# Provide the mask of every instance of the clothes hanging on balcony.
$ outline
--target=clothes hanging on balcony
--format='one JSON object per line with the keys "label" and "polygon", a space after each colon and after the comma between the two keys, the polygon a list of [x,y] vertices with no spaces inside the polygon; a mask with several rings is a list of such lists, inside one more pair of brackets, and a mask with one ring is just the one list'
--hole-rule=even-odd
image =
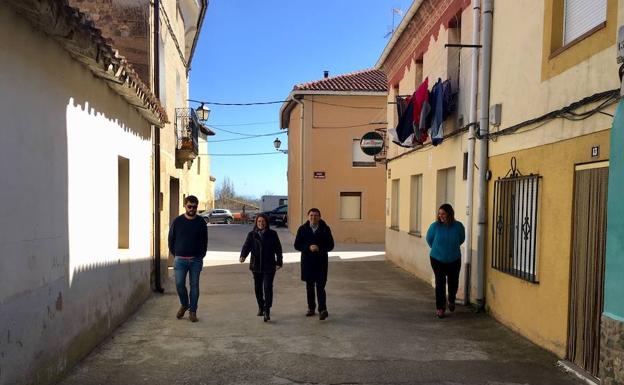
{"label": "clothes hanging on balcony", "polygon": [[429,104],[428,77],[423,82],[413,94],[405,99],[397,98],[397,110],[399,117],[399,122],[396,128],[389,130],[393,138],[393,142],[403,147],[412,147],[416,144],[422,144],[428,139],[429,117],[430,108]]}
{"label": "clothes hanging on balcony", "polygon": [[428,83],[428,78],[425,79],[418,88],[415,93],[414,125],[415,129],[415,135],[414,139],[417,144],[423,144],[427,139],[428,135],[430,106],[429,100]]}
{"label": "clothes hanging on balcony", "polygon": [[444,112],[445,108],[443,94],[443,87],[441,79],[439,77],[437,81],[433,86],[430,93],[431,113],[431,133],[432,143],[435,147],[442,142],[444,134],[443,130]]}
{"label": "clothes hanging on balcony", "polygon": [[397,111],[399,115],[399,122],[396,128],[388,130],[392,137],[392,141],[396,144],[403,147],[412,147],[414,135],[413,117],[414,105],[414,99],[413,95],[404,99],[397,96]]}
{"label": "clothes hanging on balcony", "polygon": [[403,147],[412,147],[417,144],[422,144],[426,142],[430,133],[432,145],[437,146],[442,142],[444,137],[443,123],[454,111],[455,107],[450,80],[441,81],[440,77],[428,92],[428,77],[423,82],[411,96],[404,98],[397,97],[397,110],[399,117],[399,122],[396,128],[388,130],[392,136],[393,142]]}
{"label": "clothes hanging on balcony", "polygon": [[451,81],[448,79],[442,82],[442,88],[443,110],[443,120],[446,120],[452,113],[455,109],[455,99],[453,95],[453,91],[451,85]]}

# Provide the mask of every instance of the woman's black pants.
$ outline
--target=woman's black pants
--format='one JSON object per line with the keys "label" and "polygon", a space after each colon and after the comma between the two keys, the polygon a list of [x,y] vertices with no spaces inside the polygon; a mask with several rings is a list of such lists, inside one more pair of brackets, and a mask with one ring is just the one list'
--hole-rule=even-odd
{"label": "woman's black pants", "polygon": [[255,293],[259,309],[266,310],[270,310],[272,305],[273,297],[273,283],[275,275],[275,272],[267,273],[258,273],[254,272],[253,275],[254,281],[254,285]]}
{"label": "woman's black pants", "polygon": [[448,263],[443,263],[432,257],[430,257],[431,265],[433,269],[435,278],[436,309],[446,309],[446,287],[448,283],[448,303],[455,303],[459,280],[459,276],[461,268],[461,258],[459,258],[455,261]]}
{"label": "woman's black pants", "polygon": [[325,292],[326,281],[317,281],[311,280],[306,282],[306,286],[308,309],[314,311],[316,307],[315,294],[315,288],[316,290],[316,297],[318,300],[318,311],[321,312],[327,310],[326,301],[326,290]]}

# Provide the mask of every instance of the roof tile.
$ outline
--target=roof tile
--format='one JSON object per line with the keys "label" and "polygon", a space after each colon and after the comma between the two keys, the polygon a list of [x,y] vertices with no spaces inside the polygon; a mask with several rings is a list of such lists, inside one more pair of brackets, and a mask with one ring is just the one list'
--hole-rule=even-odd
{"label": "roof tile", "polygon": [[328,91],[340,91],[363,92],[387,92],[387,77],[382,71],[374,69],[368,69],[351,73],[300,84],[294,86],[293,90]]}

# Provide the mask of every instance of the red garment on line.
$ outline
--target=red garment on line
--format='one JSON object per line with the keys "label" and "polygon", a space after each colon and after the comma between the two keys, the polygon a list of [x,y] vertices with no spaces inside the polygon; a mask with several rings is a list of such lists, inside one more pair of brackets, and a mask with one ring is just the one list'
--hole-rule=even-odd
{"label": "red garment on line", "polygon": [[428,84],[428,76],[421,84],[415,92],[413,96],[414,97],[413,124],[415,135],[414,137],[415,141],[421,144],[425,142],[428,136],[427,131],[427,127],[420,127],[421,119],[421,113],[423,105],[428,102],[429,97]]}

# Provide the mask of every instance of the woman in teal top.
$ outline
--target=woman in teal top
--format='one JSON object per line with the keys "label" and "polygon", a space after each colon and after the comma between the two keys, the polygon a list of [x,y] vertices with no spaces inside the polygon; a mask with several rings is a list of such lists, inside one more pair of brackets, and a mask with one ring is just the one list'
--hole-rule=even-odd
{"label": "woman in teal top", "polygon": [[446,287],[448,281],[448,307],[450,312],[455,311],[455,301],[458,288],[459,277],[461,266],[461,254],[460,245],[465,241],[465,231],[462,223],[455,220],[453,207],[449,204],[444,204],[439,208],[437,219],[429,228],[426,237],[426,241],[431,248],[430,259],[435,277],[436,309],[436,314],[438,318],[444,318],[447,303],[446,294]]}

